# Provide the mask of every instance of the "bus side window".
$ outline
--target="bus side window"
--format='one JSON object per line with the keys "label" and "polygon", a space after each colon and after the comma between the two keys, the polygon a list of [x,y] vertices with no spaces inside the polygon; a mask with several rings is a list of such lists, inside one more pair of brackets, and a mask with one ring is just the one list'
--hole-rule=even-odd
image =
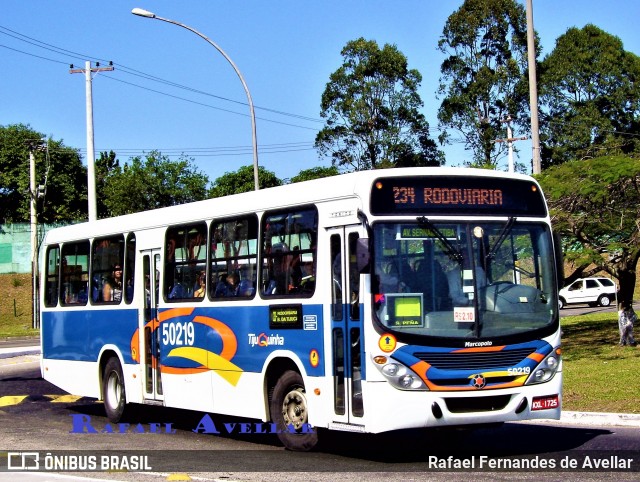
{"label": "bus side window", "polygon": [[61,276],[60,291],[61,301],[63,305],[86,305],[88,300],[89,276],[89,255],[90,249],[89,240],[70,243],[65,243],[62,248],[61,265]]}
{"label": "bus side window", "polygon": [[93,241],[91,275],[91,284],[90,288],[91,296],[91,302],[95,304],[110,303],[121,303],[124,287],[123,276],[124,254],[124,237],[120,235],[107,238],[97,238]]}
{"label": "bus side window", "polygon": [[194,293],[201,288],[200,283],[201,274],[206,271],[207,245],[207,225],[203,222],[195,224],[172,227],[168,229],[166,234],[165,269],[164,296],[167,301],[187,301],[202,300],[202,297],[194,297]]}
{"label": "bus side window", "polygon": [[258,223],[257,216],[252,215],[244,217],[214,221],[211,226],[210,262],[209,263],[211,283],[210,288],[210,295],[213,300],[252,298],[255,294],[255,289],[257,278],[257,253]]}
{"label": "bus side window", "polygon": [[262,233],[261,292],[262,296],[312,296],[315,291],[315,277],[317,257],[317,237],[318,215],[315,206],[308,206],[294,210],[271,212],[265,213],[262,222],[263,226]]}
{"label": "bus side window", "polygon": [[44,304],[48,307],[55,307],[58,302],[58,294],[60,255],[60,249],[58,245],[47,247],[47,253],[46,258],[47,262],[46,267],[46,275],[45,273],[46,284],[44,296]]}
{"label": "bus side window", "polygon": [[134,278],[135,274],[135,265],[136,243],[135,234],[132,233],[127,236],[126,247],[126,256],[124,277],[125,281],[125,302],[129,305],[133,300],[135,282]]}

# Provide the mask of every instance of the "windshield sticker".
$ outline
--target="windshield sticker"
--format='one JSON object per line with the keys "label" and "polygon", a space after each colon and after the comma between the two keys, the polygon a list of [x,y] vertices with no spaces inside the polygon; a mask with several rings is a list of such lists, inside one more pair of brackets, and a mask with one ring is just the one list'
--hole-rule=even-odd
{"label": "windshield sticker", "polygon": [[475,309],[472,307],[454,307],[454,322],[460,322],[471,323],[475,322]]}

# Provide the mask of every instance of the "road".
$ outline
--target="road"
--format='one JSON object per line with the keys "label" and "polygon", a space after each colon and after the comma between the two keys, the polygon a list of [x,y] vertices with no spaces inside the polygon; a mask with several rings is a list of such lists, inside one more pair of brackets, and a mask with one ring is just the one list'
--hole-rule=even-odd
{"label": "road", "polygon": [[[617,313],[617,308],[615,304],[613,304],[607,307],[601,307],[599,306],[591,307],[587,304],[572,304],[567,306],[560,310],[560,317],[572,316],[576,316],[588,314],[599,313]],[[634,304],[634,309],[636,312],[640,312],[640,302],[636,301]]]}
{"label": "road", "polygon": [[[65,397],[62,392],[40,378],[37,356],[23,356],[0,360],[0,450],[19,451],[38,451],[42,457],[51,452],[60,461],[81,455],[100,457],[106,454],[149,456],[150,473],[112,472],[70,473],[66,475],[113,480],[188,480],[180,475],[188,472],[192,480],[259,481],[338,480],[467,480],[471,475],[477,480],[560,480],[598,480],[615,475],[616,480],[638,480],[640,465],[640,429],[628,427],[591,427],[562,425],[550,423],[510,423],[500,427],[466,431],[411,430],[375,435],[323,432],[324,444],[318,452],[304,454],[289,452],[278,445],[274,435],[256,433],[256,421],[232,419],[216,416],[211,419],[219,434],[194,433],[194,429],[205,426],[202,413],[143,406],[132,415],[131,425],[123,426],[108,424],[102,404],[92,399]],[[610,463],[612,456],[619,463],[631,457],[636,472],[597,471],[593,464]],[[539,470],[495,471],[493,463],[512,464],[556,464]],[[48,480],[37,474],[18,477],[0,471],[0,480],[14,480],[26,482]],[[554,472],[564,463],[584,464],[587,459],[587,470],[568,473]],[[475,468],[451,472],[454,462],[475,464]],[[246,423],[252,433],[242,433],[241,423]],[[0,467],[7,465],[0,451]],[[25,394],[22,400],[5,398]]]}

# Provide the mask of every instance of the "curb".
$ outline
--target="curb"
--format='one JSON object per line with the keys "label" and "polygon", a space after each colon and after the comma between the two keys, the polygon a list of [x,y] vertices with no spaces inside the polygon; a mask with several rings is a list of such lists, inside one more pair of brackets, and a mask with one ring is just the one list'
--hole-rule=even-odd
{"label": "curb", "polygon": [[5,348],[0,351],[0,359],[12,358],[27,355],[40,355],[41,351],[40,346],[35,346],[31,347],[23,347]]}
{"label": "curb", "polygon": [[590,412],[583,412],[563,411],[560,420],[555,422],[573,424],[599,426],[615,426],[636,427],[640,428],[640,414],[612,413]]}
{"label": "curb", "polygon": [[26,335],[24,336],[15,336],[17,337],[9,336],[1,336],[0,339],[0,343],[14,341],[34,341],[39,342],[41,336],[37,335]]}

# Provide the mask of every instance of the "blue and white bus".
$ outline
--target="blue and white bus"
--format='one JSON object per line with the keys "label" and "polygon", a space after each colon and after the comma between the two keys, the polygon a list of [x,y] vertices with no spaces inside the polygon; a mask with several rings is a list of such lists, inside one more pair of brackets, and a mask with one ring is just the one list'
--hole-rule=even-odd
{"label": "blue and white bus", "polygon": [[118,422],[130,404],[151,404],[270,421],[278,425],[280,441],[291,450],[309,450],[317,444],[319,429],[377,433],[404,428],[462,426],[534,419],[559,419],[561,407],[561,355],[558,302],[559,248],[552,234],[547,207],[539,185],[529,176],[482,170],[446,168],[409,168],[358,172],[59,228],[47,233],[42,249],[41,308],[42,373],[45,379],[70,393],[103,400],[109,420]]}

